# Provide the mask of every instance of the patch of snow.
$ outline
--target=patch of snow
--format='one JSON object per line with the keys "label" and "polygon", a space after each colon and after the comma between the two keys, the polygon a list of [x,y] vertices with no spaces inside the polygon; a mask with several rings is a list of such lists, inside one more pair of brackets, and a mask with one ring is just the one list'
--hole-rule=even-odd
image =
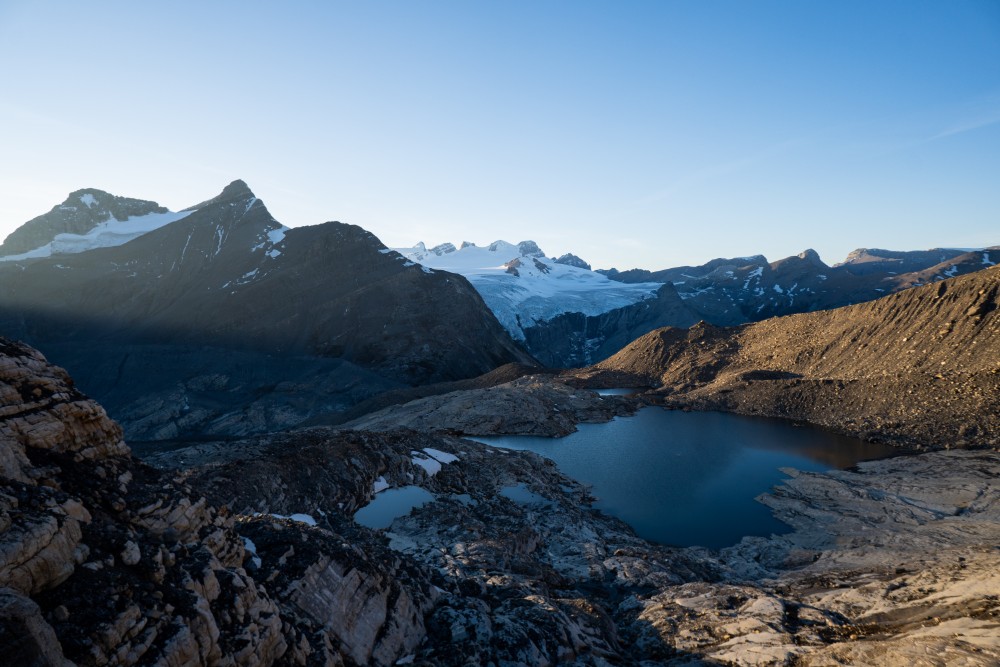
{"label": "patch of snow", "polygon": [[377,479],[376,479],[373,485],[373,495],[390,488],[390,484],[385,480],[384,476],[381,476]]}
{"label": "patch of snow", "polygon": [[294,513],[296,514],[289,515],[271,514],[274,518],[291,520],[292,521],[305,524],[311,526],[316,526],[317,522],[311,515],[299,513]]}
{"label": "patch of snow", "polygon": [[827,280],[827,276],[822,274],[818,274],[817,277],[818,279],[823,280]]}
{"label": "patch of snow", "polygon": [[99,248],[119,246],[154,230],[186,217],[195,211],[153,213],[142,216],[133,216],[124,221],[118,221],[112,215],[83,235],[66,233],[56,235],[52,241],[40,247],[22,254],[0,257],[0,261],[17,261],[61,254],[74,254]]}
{"label": "patch of snow", "polygon": [[221,251],[222,246],[227,235],[225,230],[223,226],[219,225],[216,229],[217,246],[213,256],[218,255]]}
{"label": "patch of snow", "polygon": [[80,196],[79,199],[83,204],[90,208],[97,204],[97,201],[92,194],[88,193]]}
{"label": "patch of snow", "polygon": [[381,254],[387,254],[393,252],[393,250],[389,248],[383,248],[385,249],[380,249],[378,252]]}
{"label": "patch of snow", "polygon": [[246,273],[240,278],[235,283],[239,285],[245,284],[251,281],[256,275],[259,269],[255,268],[254,269]]}
{"label": "patch of snow", "polygon": [[245,549],[251,556],[251,559],[255,566],[259,568],[262,564],[262,559],[258,556],[255,544],[249,537],[242,537]]}
{"label": "patch of snow", "polygon": [[759,280],[762,276],[763,268],[762,266],[758,266],[747,274],[745,280],[743,288],[744,290],[748,289],[750,284],[751,280],[755,278]]}
{"label": "patch of snow", "polygon": [[783,294],[784,290],[778,284],[774,284],[773,286],[773,290],[779,294]]}
{"label": "patch of snow", "polygon": [[987,252],[982,252],[982,265],[987,266],[993,266],[996,264],[990,260],[990,254]]}
{"label": "patch of snow", "polygon": [[281,255],[282,254],[280,250],[273,248],[272,249],[266,252],[265,255],[271,258],[275,258]]}
{"label": "patch of snow", "polygon": [[410,261],[405,261],[403,266],[406,267],[414,266],[418,265],[414,262]]}
{"label": "patch of snow", "polygon": [[429,476],[435,476],[442,468],[441,463],[435,459],[426,457],[417,451],[411,451],[411,459],[414,464],[423,468]]}
{"label": "patch of snow", "polygon": [[455,455],[432,448],[424,448],[422,451],[438,461],[444,464],[452,463],[460,459]]}
{"label": "patch of snow", "polygon": [[429,274],[433,274],[434,272],[433,270],[425,266],[421,266],[421,268],[425,273]]}
{"label": "patch of snow", "polygon": [[952,264],[950,268],[942,273],[947,276],[953,278],[957,274],[958,268],[956,264]]}
{"label": "patch of snow", "polygon": [[277,229],[272,230],[267,233],[269,241],[273,244],[278,244],[282,242],[289,228],[282,226]]}

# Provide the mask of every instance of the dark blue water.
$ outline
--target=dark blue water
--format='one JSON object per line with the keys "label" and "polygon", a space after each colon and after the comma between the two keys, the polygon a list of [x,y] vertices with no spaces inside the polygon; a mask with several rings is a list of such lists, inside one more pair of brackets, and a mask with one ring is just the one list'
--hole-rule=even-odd
{"label": "dark blue water", "polygon": [[375,529],[388,528],[396,518],[407,515],[413,509],[435,500],[434,495],[419,486],[408,486],[399,488],[393,488],[382,491],[367,505],[359,509],[354,516],[354,520],[360,524]]}
{"label": "dark blue water", "polygon": [[581,424],[577,432],[561,439],[521,436],[476,438],[493,446],[530,450],[552,459],[565,474],[593,486],[596,507],[629,523],[641,537],[663,544],[717,548],[732,545],[745,535],[765,536],[787,532],[789,527],[773,518],[769,510],[754,499],[788,477],[778,469],[786,466],[810,472],[849,467],[860,461],[899,454],[898,450],[779,420],[752,418],[723,413],[670,411],[655,407],[642,409],[636,416],[601,424]]}

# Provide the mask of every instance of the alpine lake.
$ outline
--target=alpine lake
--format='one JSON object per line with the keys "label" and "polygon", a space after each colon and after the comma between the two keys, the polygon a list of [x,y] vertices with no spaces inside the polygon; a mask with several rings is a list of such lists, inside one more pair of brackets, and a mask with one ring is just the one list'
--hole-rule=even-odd
{"label": "alpine lake", "polygon": [[[735,544],[744,536],[766,536],[788,532],[790,527],[774,518],[768,508],[755,499],[787,478],[783,467],[812,473],[851,467],[862,461],[901,455],[901,449],[863,441],[787,421],[714,412],[690,412],[646,406],[634,415],[599,424],[579,424],[578,431],[561,438],[522,436],[496,436],[471,438],[496,447],[534,452],[553,460],[562,472],[590,486],[597,499],[593,506],[628,523],[642,538],[665,545],[722,548]],[[382,491],[371,504],[355,515],[359,522],[374,528],[387,528],[395,517],[405,515],[414,507],[433,500],[433,495],[416,486]],[[504,492],[520,502],[531,501],[520,497],[528,490],[511,489]],[[626,393],[619,389],[599,393]]]}

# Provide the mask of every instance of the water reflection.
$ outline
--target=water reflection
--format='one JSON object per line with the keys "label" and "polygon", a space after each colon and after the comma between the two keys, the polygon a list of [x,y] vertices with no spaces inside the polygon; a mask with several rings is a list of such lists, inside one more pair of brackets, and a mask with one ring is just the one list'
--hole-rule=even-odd
{"label": "water reflection", "polygon": [[642,390],[635,388],[618,388],[616,389],[598,389],[594,390],[598,395],[605,396],[630,396],[638,393]]}
{"label": "water reflection", "polygon": [[898,450],[779,420],[751,418],[722,413],[670,411],[659,408],[644,408],[635,417],[617,419],[605,424],[582,424],[579,431],[561,439],[518,436],[480,438],[485,443],[515,449],[528,449],[553,459],[566,474],[592,485],[598,500],[595,506],[628,522],[642,537],[665,544],[706,546],[717,548],[735,543],[744,535],[766,535],[788,531],[786,526],[772,517],[768,509],[753,499],[785,478],[778,468],[787,467],[810,471],[849,467],[861,460],[897,455]]}
{"label": "water reflection", "polygon": [[412,510],[434,500],[434,495],[419,486],[408,486],[381,491],[368,505],[359,509],[354,516],[354,520],[361,525],[374,529],[388,528],[395,519],[407,515]]}

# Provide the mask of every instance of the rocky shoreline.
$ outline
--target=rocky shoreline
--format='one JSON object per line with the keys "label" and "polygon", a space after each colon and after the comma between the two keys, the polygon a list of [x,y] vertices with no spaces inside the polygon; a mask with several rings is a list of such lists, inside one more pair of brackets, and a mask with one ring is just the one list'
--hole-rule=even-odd
{"label": "rocky shoreline", "polygon": [[[588,508],[588,491],[533,453],[498,450],[467,440],[402,431],[383,433],[311,429],[221,450],[207,445],[152,460],[160,467],[195,462],[184,475],[185,483],[244,516],[313,511],[321,528],[345,540],[380,539],[349,522],[351,514],[375,495],[376,479],[392,487],[417,485],[435,495],[435,500],[394,521],[384,533],[382,553],[393,553],[391,560],[412,563],[437,593],[423,627],[426,637],[410,654],[414,664],[552,664],[561,661],[583,664],[689,664],[692,660],[723,664],[993,664],[1000,659],[1000,569],[1000,489],[1000,454],[988,451],[936,452],[860,464],[856,470],[796,474],[761,500],[794,531],[769,538],[749,538],[721,551],[656,546],[636,537],[624,523]],[[431,476],[414,459],[428,448],[458,457]],[[243,520],[238,529],[258,543],[260,518]],[[268,573],[280,551],[261,552]],[[314,468],[306,481],[298,473],[308,461]],[[528,493],[504,494],[515,487]]]}

